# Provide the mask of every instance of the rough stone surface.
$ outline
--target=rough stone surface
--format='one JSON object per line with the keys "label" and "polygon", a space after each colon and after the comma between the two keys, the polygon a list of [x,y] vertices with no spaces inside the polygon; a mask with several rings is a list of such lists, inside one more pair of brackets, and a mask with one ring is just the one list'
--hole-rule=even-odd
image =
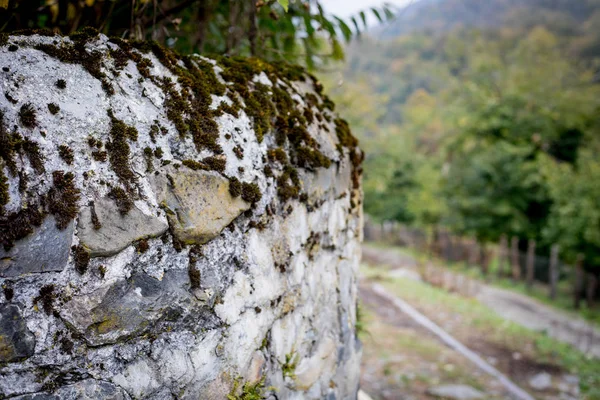
{"label": "rough stone surface", "polygon": [[158,172],[152,181],[158,202],[167,209],[167,217],[173,233],[181,242],[188,244],[203,244],[215,237],[230,223],[244,211],[251,206],[240,198],[233,198],[230,193],[228,180],[214,172],[196,171],[184,167],[177,170],[170,166]]}
{"label": "rough stone surface", "polygon": [[73,234],[73,223],[70,223],[66,229],[62,230],[57,229],[53,216],[45,219],[41,226],[36,228],[32,234],[16,242],[12,248],[7,251],[0,246],[0,277],[17,277],[24,274],[45,272],[52,271],[62,271],[66,265],[69,257]]}
{"label": "rough stone surface", "polygon": [[92,380],[94,379],[87,379],[74,384],[61,387],[53,392],[45,392],[29,395],[19,396],[14,399],[21,400],[93,400],[97,399],[116,400],[129,400],[130,396],[120,388],[107,382]]}
{"label": "rough stone surface", "polygon": [[[35,399],[240,399],[252,392],[265,399],[351,399],[357,397],[361,348],[355,332],[358,270],[362,235],[361,151],[333,111],[316,79],[297,69],[250,60],[179,57],[147,44],[129,44],[100,35],[81,34],[66,38],[55,36],[9,36],[6,43],[0,43],[0,146],[0,240],[0,341],[0,398]],[[23,124],[20,110],[26,106],[35,110],[35,124]],[[44,212],[35,216],[33,206]]]}
{"label": "rough stone surface", "polygon": [[[167,231],[168,227],[166,222],[156,217],[145,214],[135,207],[124,215],[120,213],[116,204],[111,198],[99,198],[92,206],[88,205],[82,209],[78,219],[78,235],[81,244],[89,250],[92,257],[113,255],[124,249],[135,241],[159,236]],[[92,211],[93,209],[101,226],[97,230],[92,221]]]}
{"label": "rough stone surface", "polygon": [[27,327],[18,307],[16,305],[2,304],[0,307],[0,363],[5,362],[9,362],[26,358],[33,354],[35,346],[35,339],[32,333]]}
{"label": "rough stone surface", "polygon": [[481,399],[485,398],[485,394],[472,387],[467,385],[457,384],[451,384],[447,385],[442,385],[430,388],[427,391],[429,395],[439,398],[455,400],[470,400]]}
{"label": "rough stone surface", "polygon": [[529,379],[529,384],[532,389],[539,391],[543,391],[552,387],[552,377],[549,373],[544,372],[536,374]]}

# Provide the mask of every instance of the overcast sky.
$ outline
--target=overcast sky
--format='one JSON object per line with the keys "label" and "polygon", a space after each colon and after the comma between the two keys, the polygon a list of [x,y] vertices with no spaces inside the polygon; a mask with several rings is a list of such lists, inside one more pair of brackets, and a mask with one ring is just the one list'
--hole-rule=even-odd
{"label": "overcast sky", "polygon": [[321,0],[321,3],[327,11],[335,15],[343,18],[354,15],[358,12],[374,6],[380,6],[386,2],[396,6],[403,6],[410,3],[412,0]]}

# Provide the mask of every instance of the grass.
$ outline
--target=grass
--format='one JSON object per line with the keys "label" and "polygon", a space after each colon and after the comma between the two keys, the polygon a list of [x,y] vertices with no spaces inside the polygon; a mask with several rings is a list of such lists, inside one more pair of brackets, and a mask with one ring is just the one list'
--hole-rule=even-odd
{"label": "grass", "polygon": [[450,330],[453,335],[466,342],[471,338],[481,338],[513,351],[518,352],[537,362],[552,364],[580,377],[580,388],[585,399],[600,399],[600,361],[589,358],[571,346],[557,341],[542,333],[532,331],[502,318],[476,300],[459,296],[420,282],[399,278],[395,279],[387,276],[386,272],[381,269],[363,266],[360,272],[369,279],[378,280],[386,289],[402,298],[435,320],[441,313],[451,313],[459,318],[459,322]]}
{"label": "grass", "polygon": [[393,250],[399,253],[408,254],[421,264],[431,261],[440,266],[444,265],[448,267],[453,271],[477,280],[484,281],[488,284],[519,293],[533,298],[547,305],[564,311],[573,316],[577,316],[581,317],[587,321],[600,327],[600,311],[597,307],[593,309],[583,308],[576,310],[573,305],[573,298],[571,293],[572,285],[568,280],[563,280],[559,281],[557,289],[557,296],[554,300],[549,298],[549,290],[548,285],[537,282],[528,289],[524,281],[514,281],[509,278],[502,278],[498,277],[498,260],[495,256],[490,262],[488,276],[484,275],[480,267],[475,265],[468,265],[463,262],[449,262],[434,256],[434,258],[415,249],[403,247],[402,248],[379,242],[377,243],[368,243],[371,247]]}
{"label": "grass", "polygon": [[378,390],[384,385],[386,392],[393,393],[400,398],[422,398],[427,388],[444,383],[462,383],[483,391],[489,386],[490,379],[484,375],[477,376],[473,373],[474,368],[468,361],[447,347],[433,336],[412,328],[398,326],[383,320],[375,311],[367,306],[363,306],[363,318],[368,330],[361,333],[360,337],[363,344],[363,369],[368,369],[378,383],[375,388],[368,387],[364,388],[376,399]]}

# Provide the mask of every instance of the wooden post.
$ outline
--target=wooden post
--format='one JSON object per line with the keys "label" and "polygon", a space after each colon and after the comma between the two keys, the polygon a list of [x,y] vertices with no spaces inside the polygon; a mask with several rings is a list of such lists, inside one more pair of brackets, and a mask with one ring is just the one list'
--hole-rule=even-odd
{"label": "wooden post", "polygon": [[527,289],[531,289],[534,280],[535,264],[535,252],[536,244],[535,240],[531,239],[528,242],[527,258],[526,267],[526,283]]}
{"label": "wooden post", "polygon": [[587,305],[588,309],[592,309],[594,306],[596,292],[598,284],[598,280],[595,274],[589,273],[588,272],[586,282],[587,280],[586,295]]}
{"label": "wooden post", "polygon": [[483,275],[486,276],[488,275],[488,257],[486,249],[486,244],[481,242],[480,247],[480,258],[479,262]]}
{"label": "wooden post", "polygon": [[583,265],[584,257],[580,253],[577,257],[575,266],[574,289],[574,305],[575,309],[579,309],[581,301],[581,294],[583,283],[583,274],[584,276]]}
{"label": "wooden post", "polygon": [[519,262],[519,254],[518,243],[519,239],[514,235],[511,239],[511,260],[512,276],[515,281],[519,280],[521,276],[521,272]]}
{"label": "wooden post", "polygon": [[507,237],[503,233],[500,240],[498,258],[498,269],[497,274],[499,278],[504,278],[504,273],[505,265],[507,264],[508,256],[508,251],[507,246],[508,248]]}
{"label": "wooden post", "polygon": [[555,300],[557,293],[557,285],[559,277],[559,257],[558,259],[559,251],[559,244],[554,244],[551,249],[550,261],[549,270],[549,295],[550,299]]}

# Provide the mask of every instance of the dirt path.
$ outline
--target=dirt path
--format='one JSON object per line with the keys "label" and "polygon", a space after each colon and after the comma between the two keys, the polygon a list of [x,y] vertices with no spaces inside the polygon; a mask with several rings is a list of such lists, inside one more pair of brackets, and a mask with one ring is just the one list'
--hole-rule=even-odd
{"label": "dirt path", "polygon": [[361,371],[361,388],[374,399],[383,400],[429,400],[433,398],[428,392],[429,388],[438,384],[459,383],[471,385],[484,393],[487,400],[510,399],[509,393],[496,379],[487,375],[473,365],[456,350],[446,345],[434,334],[395,306],[392,300],[376,292],[373,287],[373,282],[362,280],[359,289],[363,312],[367,312],[368,332],[362,339],[364,348]]}
{"label": "dirt path", "polygon": [[526,296],[503,289],[482,285],[478,294],[477,299],[504,318],[536,331],[544,331],[551,337],[574,346],[584,353],[600,358],[600,331],[587,322],[540,303]]}
{"label": "dirt path", "polygon": [[510,397],[519,400],[534,400],[533,397],[518,386],[507,377],[487,362],[481,357],[413,307],[401,299],[388,293],[383,286],[377,284],[373,284],[370,289],[375,293],[388,301],[396,308],[408,316],[419,325],[435,336],[445,344],[464,357],[473,363],[475,367],[491,376],[495,379],[510,393]]}
{"label": "dirt path", "polygon": [[[481,284],[476,298],[482,303],[492,309],[504,318],[536,331],[546,332],[549,336],[561,341],[572,345],[581,351],[594,356],[600,358],[600,330],[583,320],[556,309],[552,308],[526,296],[502,289]],[[416,270],[417,262],[412,256],[397,249],[376,248],[368,245],[363,245],[363,261],[375,265],[384,265],[391,269],[405,269]]]}

